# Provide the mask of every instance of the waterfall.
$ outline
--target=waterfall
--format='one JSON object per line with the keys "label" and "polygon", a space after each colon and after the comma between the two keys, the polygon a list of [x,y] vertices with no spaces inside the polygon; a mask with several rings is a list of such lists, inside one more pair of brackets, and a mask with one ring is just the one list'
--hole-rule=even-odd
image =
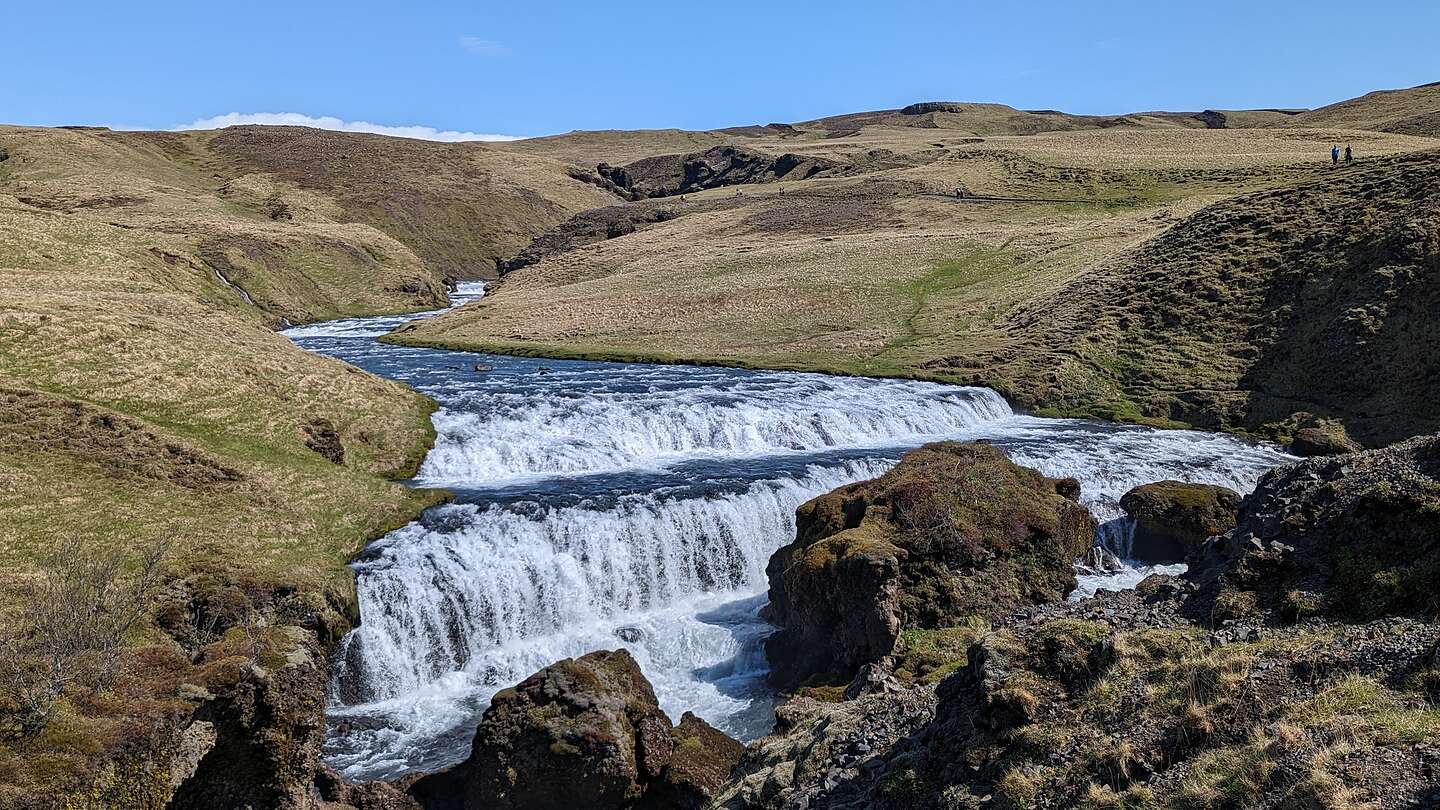
{"label": "waterfall", "polygon": [[[373,336],[416,315],[317,324],[287,331],[299,344],[410,384],[439,401],[436,444],[422,466],[417,482],[452,488],[460,502],[430,510],[420,520],[377,540],[355,564],[362,623],[343,640],[334,666],[325,759],[353,779],[377,779],[448,766],[466,757],[477,719],[495,692],[562,658],[618,647],[630,649],[672,718],[691,710],[731,735],[747,740],[768,731],[774,714],[762,641],[773,630],[758,617],[766,599],[765,565],[773,551],[794,538],[794,508],[811,497],[885,471],[906,449],[940,439],[992,441],[1018,462],[1053,476],[1079,478],[1083,502],[1104,525],[1097,541],[1125,555],[1127,533],[1118,500],[1131,487],[1165,478],[1219,484],[1247,492],[1264,471],[1287,459],[1274,448],[1219,435],[1018,416],[993,390],[928,383],[766,371],[496,357],[379,344]],[[1121,571],[1081,575],[1079,595],[1132,584],[1155,569],[1129,565]]]}
{"label": "waterfall", "polygon": [[641,390],[585,386],[587,396],[577,398],[558,368],[556,388],[541,392],[527,390],[467,396],[436,414],[437,442],[422,466],[418,479],[430,486],[459,486],[544,475],[607,472],[637,467],[662,468],[673,461],[701,457],[754,457],[790,451],[918,444],[1014,414],[1004,400],[992,390],[907,381],[888,381],[795,374],[764,373],[738,379],[730,375],[702,375],[681,389],[663,379]]}
{"label": "waterfall", "polygon": [[812,467],[803,477],[757,481],[740,493],[673,499],[653,494],[628,494],[606,509],[587,503],[556,508],[533,502],[489,506],[453,505],[434,510],[426,519],[388,535],[356,569],[361,579],[361,626],[345,640],[337,682],[338,693],[351,702],[394,699],[459,671],[500,679],[492,685],[505,686],[531,671],[506,664],[515,653],[525,660],[536,645],[563,644],[566,634],[609,633],[640,615],[690,602],[702,594],[729,593],[751,595],[765,589],[764,569],[771,553],[794,537],[794,509],[804,501],[850,481],[878,475],[889,465],[872,461],[833,468]]}
{"label": "waterfall", "polygon": [[[771,553],[794,537],[797,505],[843,484],[881,474],[890,462],[870,459],[828,467],[810,465],[798,476],[757,480],[737,491],[670,496],[643,492],[560,507],[529,501],[498,505],[457,504],[431,510],[423,520],[390,534],[358,565],[363,623],[343,641],[332,686],[333,715],[377,722],[330,747],[331,759],[354,773],[375,775],[414,738],[433,734],[431,724],[464,726],[490,695],[554,661],[601,648],[628,647],[642,665],[667,711],[700,710],[730,732],[751,737],[768,728],[768,704],[749,705],[762,693],[765,663],[760,643],[771,629],[757,617],[766,591],[765,566]],[[424,719],[418,726],[405,720],[418,712]]]}

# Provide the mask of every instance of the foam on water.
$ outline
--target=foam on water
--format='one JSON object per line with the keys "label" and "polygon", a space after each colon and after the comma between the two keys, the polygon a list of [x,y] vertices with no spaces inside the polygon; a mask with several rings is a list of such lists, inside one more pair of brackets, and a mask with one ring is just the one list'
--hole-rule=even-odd
{"label": "foam on water", "polygon": [[690,386],[589,387],[581,398],[560,385],[546,392],[479,393],[435,414],[438,438],[422,467],[418,479],[430,486],[468,486],[517,478],[659,467],[697,457],[753,457],[793,451],[892,445],[898,442],[922,443],[979,424],[1013,415],[1007,403],[991,390],[924,383],[762,372],[739,378],[718,375]]}
{"label": "foam on water", "polygon": [[[334,671],[326,759],[354,779],[375,779],[442,767],[465,758],[476,720],[493,694],[560,658],[624,646],[632,652],[673,718],[689,710],[742,739],[764,734],[773,718],[762,641],[773,630],[758,617],[765,602],[765,564],[773,551],[794,537],[794,508],[810,497],[887,470],[906,449],[936,439],[985,439],[1004,447],[1016,462],[1082,483],[1082,500],[1105,524],[1097,540],[1123,556],[1130,536],[1117,499],[1134,485],[1164,479],[1217,483],[1247,492],[1265,470],[1287,459],[1275,449],[1218,435],[1017,416],[992,390],[925,383],[727,369],[485,357],[461,353],[380,345],[372,336],[415,316],[322,324],[288,331],[296,342],[413,385],[441,402],[437,441],[419,476],[421,483],[453,487],[463,502],[436,509],[372,545],[356,566],[362,624],[344,640]],[[1102,587],[1129,587],[1153,570],[1131,565],[1116,574],[1082,576],[1078,597]]]}

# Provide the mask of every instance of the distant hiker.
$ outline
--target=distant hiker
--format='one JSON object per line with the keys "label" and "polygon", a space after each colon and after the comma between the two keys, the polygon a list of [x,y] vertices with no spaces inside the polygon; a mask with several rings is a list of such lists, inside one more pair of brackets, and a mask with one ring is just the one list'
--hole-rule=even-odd
{"label": "distant hiker", "polygon": [[784,196],[785,192],[783,186],[779,188],[779,196]]}
{"label": "distant hiker", "polygon": [[1344,151],[1344,160],[1347,164],[1352,162],[1353,158],[1353,155],[1351,146],[1347,144],[1347,145]]}
{"label": "distant hiker", "polygon": [[1338,165],[1340,156],[1340,149],[1338,145],[1332,147],[1331,155],[1332,159],[1332,165]]}
{"label": "distant hiker", "polygon": [[957,185],[955,188],[955,195],[957,199],[963,199],[964,194],[962,187]]}

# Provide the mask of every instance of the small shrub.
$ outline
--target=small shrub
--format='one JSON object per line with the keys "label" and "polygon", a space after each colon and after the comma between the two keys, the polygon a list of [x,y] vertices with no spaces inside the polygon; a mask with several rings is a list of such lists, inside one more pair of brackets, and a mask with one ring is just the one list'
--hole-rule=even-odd
{"label": "small shrub", "polygon": [[1295,623],[1320,614],[1323,608],[1323,601],[1319,595],[1308,591],[1290,590],[1281,597],[1279,608],[1282,618],[1291,623]]}
{"label": "small shrub", "polygon": [[31,738],[47,727],[60,696],[73,686],[97,691],[109,688],[118,673],[129,634],[149,615],[151,597],[160,580],[161,550],[157,547],[143,554],[132,572],[126,572],[126,558],[118,551],[95,551],[73,539],[63,543],[41,563],[41,576],[30,588],[27,608],[14,635],[0,641],[0,736],[15,739]]}

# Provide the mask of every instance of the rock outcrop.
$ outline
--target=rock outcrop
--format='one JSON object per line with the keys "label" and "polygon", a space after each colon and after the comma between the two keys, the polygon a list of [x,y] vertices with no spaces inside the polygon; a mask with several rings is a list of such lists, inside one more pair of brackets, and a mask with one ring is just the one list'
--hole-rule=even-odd
{"label": "rock outcrop", "polygon": [[1168,480],[1134,487],[1121,498],[1120,506],[1134,522],[1130,557],[1148,563],[1181,563],[1209,537],[1222,533],[1234,527],[1241,499],[1239,494],[1225,487]]}
{"label": "rock outcrop", "polygon": [[1440,595],[1434,584],[1440,581],[1440,436],[1427,436],[1378,450],[1314,459],[1270,471],[1248,498],[1235,529],[1210,540],[1191,557],[1192,576],[1212,586],[1221,605],[1254,605],[1275,610],[1292,620],[1319,614],[1355,619],[1400,615],[1440,616]]}
{"label": "rock outcrop", "polygon": [[470,757],[458,767],[414,781],[409,792],[428,810],[542,810],[646,808],[650,810],[689,809],[706,806],[741,755],[743,747],[690,713],[675,727],[661,710],[652,689],[628,651],[598,651],[554,664],[495,696],[478,727]]}
{"label": "rock outcrop", "polygon": [[862,667],[890,655],[903,628],[933,628],[955,624],[965,617],[994,618],[1019,606],[1061,599],[1076,586],[1074,563],[1092,544],[1097,523],[1077,501],[1079,485],[1072,480],[1059,481],[1012,463],[1001,450],[988,444],[947,442],[928,445],[905,456],[898,466],[879,478],[846,486],[804,504],[797,510],[797,540],[774,553],[767,567],[771,601],[767,617],[782,628],[766,642],[776,684],[790,688],[813,676],[848,678]]}
{"label": "rock outcrop", "polygon": [[965,105],[955,102],[932,101],[909,104],[898,112],[902,115],[919,115],[936,112],[953,113],[961,113],[965,111]]}
{"label": "rock outcrop", "polygon": [[777,156],[722,144],[702,152],[650,157],[619,167],[602,163],[595,168],[600,177],[628,193],[634,199],[671,196],[725,186],[785,180],[799,181],[839,166],[837,162],[825,158],[787,153]]}
{"label": "rock outcrop", "polygon": [[1350,438],[1342,425],[1335,424],[1304,427],[1296,431],[1290,445],[1290,451],[1297,456],[1310,457],[1337,455],[1354,452],[1364,449],[1362,445]]}

